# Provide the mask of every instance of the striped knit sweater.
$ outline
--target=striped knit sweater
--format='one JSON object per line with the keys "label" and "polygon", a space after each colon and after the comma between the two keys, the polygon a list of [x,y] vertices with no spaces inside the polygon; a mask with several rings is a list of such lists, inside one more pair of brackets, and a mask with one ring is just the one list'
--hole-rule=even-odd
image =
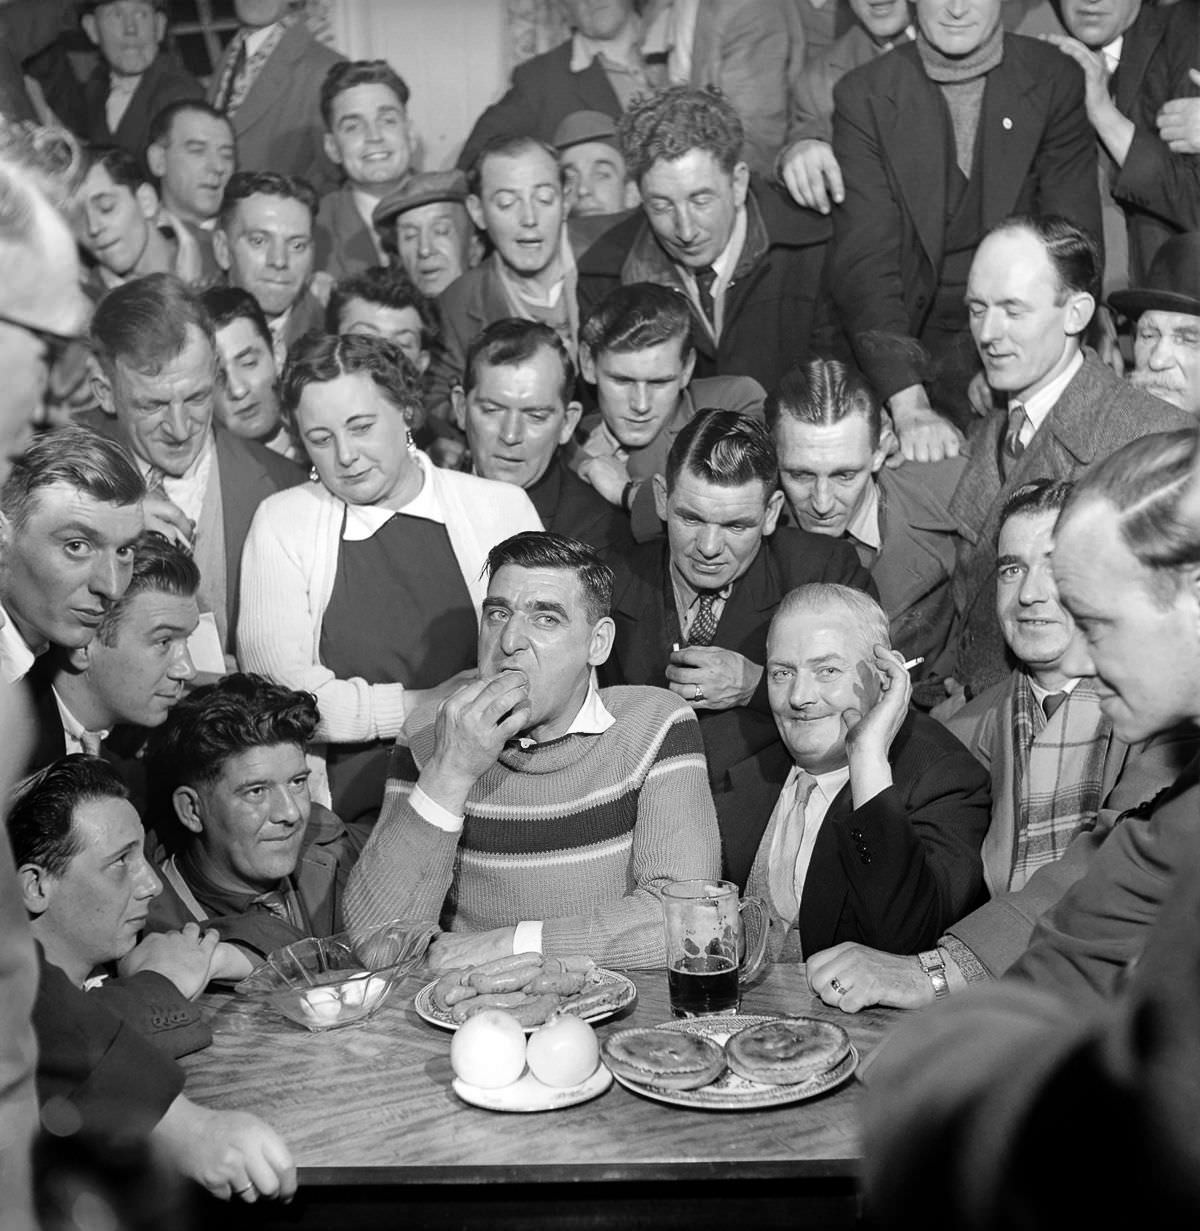
{"label": "striped knit sweater", "polygon": [[[601,735],[573,734],[526,749],[510,744],[470,792],[462,833],[447,833],[421,819],[409,803],[413,783],[389,780],[379,821],[350,878],[345,912],[351,927],[397,918],[438,920],[446,931],[483,931],[527,920],[543,920],[543,950],[550,955],[585,953],[602,963],[630,967],[662,966],[666,960],[659,892],[669,880],[719,876],[719,838],[698,725],[692,711],[667,689],[622,686],[601,690],[602,700],[617,721]],[[419,766],[433,751],[433,724],[414,735],[411,748]]]}

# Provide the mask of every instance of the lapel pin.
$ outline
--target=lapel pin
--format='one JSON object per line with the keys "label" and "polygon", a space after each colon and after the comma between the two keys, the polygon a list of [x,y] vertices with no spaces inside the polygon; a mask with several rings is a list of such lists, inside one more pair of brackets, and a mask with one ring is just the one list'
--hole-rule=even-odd
{"label": "lapel pin", "polygon": [[1002,120],[1002,127],[1006,130],[1011,130],[1013,126],[1012,119],[1006,116]]}

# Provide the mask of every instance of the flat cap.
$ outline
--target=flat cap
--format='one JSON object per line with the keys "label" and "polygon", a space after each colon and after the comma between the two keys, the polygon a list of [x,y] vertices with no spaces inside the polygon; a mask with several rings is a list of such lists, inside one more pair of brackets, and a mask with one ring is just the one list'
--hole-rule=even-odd
{"label": "flat cap", "polygon": [[415,173],[390,194],[382,199],[373,211],[372,219],[376,228],[388,225],[398,215],[423,205],[445,201],[465,203],[468,193],[466,177],[461,170]]}
{"label": "flat cap", "polygon": [[571,146],[587,142],[600,142],[618,148],[616,121],[607,114],[592,110],[580,110],[567,115],[560,123],[555,131],[552,144],[560,153]]}

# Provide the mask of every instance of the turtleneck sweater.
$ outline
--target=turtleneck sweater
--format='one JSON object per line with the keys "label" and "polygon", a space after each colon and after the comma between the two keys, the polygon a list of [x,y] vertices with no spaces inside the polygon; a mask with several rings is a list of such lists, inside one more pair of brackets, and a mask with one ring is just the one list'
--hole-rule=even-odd
{"label": "turtleneck sweater", "polygon": [[[389,779],[379,820],[353,871],[347,888],[346,918],[353,928],[398,918],[435,921],[447,932],[481,932],[530,920],[542,920],[542,947],[548,955],[588,954],[600,963],[628,967],[662,966],[665,958],[660,889],[671,880],[719,876],[719,837],[698,724],[693,711],[669,690],[621,685],[601,690],[601,699],[616,721],[600,735],[575,733],[525,748],[511,742],[470,791],[462,833],[449,833],[426,821],[411,807],[412,782]],[[412,734],[411,750],[418,767],[428,762],[435,748],[433,723]]]}
{"label": "turtleneck sweater", "polygon": [[1000,63],[1003,56],[1003,26],[998,22],[991,34],[974,50],[961,57],[948,56],[933,45],[918,28],[916,42],[918,51],[927,76],[939,86],[949,109],[955,140],[956,162],[965,177],[970,177],[986,75]]}

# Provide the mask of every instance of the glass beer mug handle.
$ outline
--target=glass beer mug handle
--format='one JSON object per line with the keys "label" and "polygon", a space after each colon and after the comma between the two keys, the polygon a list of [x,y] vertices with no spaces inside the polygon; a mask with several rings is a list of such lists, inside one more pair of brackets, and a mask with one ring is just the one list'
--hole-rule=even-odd
{"label": "glass beer mug handle", "polygon": [[738,913],[747,915],[742,921],[744,948],[738,981],[744,985],[752,981],[759,973],[764,963],[769,927],[769,917],[764,903],[758,898],[748,897],[741,900]]}

